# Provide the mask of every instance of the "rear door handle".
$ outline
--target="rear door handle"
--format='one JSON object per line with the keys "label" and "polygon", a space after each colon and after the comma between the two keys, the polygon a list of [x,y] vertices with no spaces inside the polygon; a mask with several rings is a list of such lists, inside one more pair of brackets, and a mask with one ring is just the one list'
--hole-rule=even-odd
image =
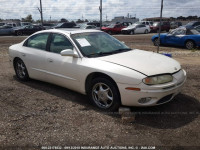
{"label": "rear door handle", "polygon": [[22,53],[22,56],[26,56],[26,54],[24,53]]}

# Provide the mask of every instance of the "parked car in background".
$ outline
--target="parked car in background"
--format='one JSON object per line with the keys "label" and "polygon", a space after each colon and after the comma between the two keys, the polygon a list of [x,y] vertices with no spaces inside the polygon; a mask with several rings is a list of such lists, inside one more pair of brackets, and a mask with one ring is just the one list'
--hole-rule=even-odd
{"label": "parked car in background", "polygon": [[0,35],[11,35],[13,32],[13,27],[6,25],[2,26],[0,26]]}
{"label": "parked car in background", "polygon": [[7,23],[6,25],[13,27],[17,27],[17,24],[15,23]]}
{"label": "parked car in background", "polygon": [[[170,28],[170,23],[168,22],[162,22],[161,25],[161,31],[164,31],[169,32]],[[159,32],[159,28],[160,22],[155,22],[154,21],[153,26],[150,26],[151,32]]]}
{"label": "parked car in background", "polygon": [[132,24],[134,25],[131,25],[127,27],[122,29],[121,33],[124,34],[132,34],[130,35],[134,34],[145,33],[146,34],[150,32],[150,27],[147,25],[139,24],[141,25],[136,24]]}
{"label": "parked car in background", "polygon": [[200,32],[200,25],[193,28],[199,32]]}
{"label": "parked car in background", "polygon": [[28,22],[20,22],[21,27],[22,26],[25,26],[32,25],[32,23]]}
{"label": "parked car in background", "polygon": [[51,27],[56,29],[59,28],[77,28],[77,25],[73,22],[63,22],[65,23],[60,23],[53,27]]}
{"label": "parked car in background", "polygon": [[38,31],[44,30],[45,28],[41,26],[37,25],[30,25],[26,26],[13,28],[13,34],[19,36],[26,35],[30,35]]}
{"label": "parked car in background", "polygon": [[3,26],[7,24],[3,22],[0,22],[0,26]]}
{"label": "parked car in background", "polygon": [[175,60],[166,56],[152,52],[131,49],[124,44],[113,37],[101,31],[87,30],[78,30],[72,31],[53,29],[55,30],[46,30],[38,32],[18,44],[12,45],[9,49],[9,57],[14,67],[17,79],[22,81],[26,81],[30,78],[52,83],[79,92],[88,96],[95,106],[105,111],[110,111],[117,110],[121,105],[130,106],[154,106],[166,103],[172,100],[181,90],[186,80],[186,72],[182,69],[180,64]]}
{"label": "parked car in background", "polygon": [[[179,46],[186,47],[188,49],[192,49],[196,47],[197,45],[199,48],[200,44],[200,33],[194,29],[188,29],[184,27],[180,28],[178,28],[169,32],[170,33],[162,34],[161,33],[160,40],[160,44],[165,45]],[[157,46],[159,42],[158,39],[158,35],[154,35],[152,38],[152,40],[155,46]]]}
{"label": "parked car in background", "polygon": [[189,29],[193,29],[195,27],[200,25],[200,22],[198,21],[194,21],[190,22],[187,24],[182,27],[185,27]]}
{"label": "parked car in background", "polygon": [[115,23],[118,24],[122,24],[122,25],[127,27],[133,24],[131,23],[133,22],[123,22],[121,23]]}
{"label": "parked car in background", "polygon": [[121,33],[121,31],[122,29],[128,27],[123,25],[123,24],[111,24],[110,26],[106,27],[102,27],[102,29],[101,30],[110,34],[116,34]]}
{"label": "parked car in background", "polygon": [[139,24],[148,25],[149,26],[153,26],[153,21],[141,21],[137,23]]}
{"label": "parked car in background", "polygon": [[47,30],[48,29],[50,29],[55,26],[55,24],[49,23],[43,23],[43,27]]}
{"label": "parked car in background", "polygon": [[90,25],[84,24],[80,26],[80,29],[96,29],[98,28],[94,25]]}
{"label": "parked car in background", "polygon": [[170,28],[173,29],[175,29],[183,25],[182,24],[181,22],[171,22],[170,24]]}
{"label": "parked car in background", "polygon": [[98,22],[91,22],[87,23],[87,25],[91,25],[95,26],[100,29],[100,23]]}

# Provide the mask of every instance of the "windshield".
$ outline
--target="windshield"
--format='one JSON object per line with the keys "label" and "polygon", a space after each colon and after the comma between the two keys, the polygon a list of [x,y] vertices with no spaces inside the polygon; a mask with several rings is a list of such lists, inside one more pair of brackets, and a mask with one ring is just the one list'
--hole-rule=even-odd
{"label": "windshield", "polygon": [[190,30],[192,33],[193,34],[195,35],[200,34],[197,30],[193,29]]}
{"label": "windshield", "polygon": [[187,26],[191,26],[195,23],[194,22],[190,22],[185,25]]}
{"label": "windshield", "polygon": [[103,56],[126,51],[131,50],[131,49],[124,44],[113,37],[103,32],[91,32],[87,33],[82,33],[70,35],[79,48],[84,56],[89,57],[96,57]]}
{"label": "windshield", "polygon": [[129,26],[128,27],[128,28],[132,28],[137,26],[137,24],[133,24]]}
{"label": "windshield", "polygon": [[63,23],[59,23],[55,26],[57,27],[60,27]]}
{"label": "windshield", "polygon": [[137,23],[133,23],[139,25],[142,23],[140,22],[135,22]]}
{"label": "windshield", "polygon": [[160,24],[157,22],[152,24],[154,25],[152,26],[158,26]]}
{"label": "windshield", "polygon": [[109,28],[114,28],[115,24],[112,24],[107,27]]}

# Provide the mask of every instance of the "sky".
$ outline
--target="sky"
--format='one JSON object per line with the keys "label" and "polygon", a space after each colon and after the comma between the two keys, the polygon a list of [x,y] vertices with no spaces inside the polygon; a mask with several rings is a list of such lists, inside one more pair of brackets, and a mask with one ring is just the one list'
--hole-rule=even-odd
{"label": "sky", "polygon": [[[85,19],[92,20],[99,20],[99,10],[100,0],[42,0],[43,8],[43,15],[45,20],[58,20],[62,18],[65,18],[69,20]],[[103,20],[106,20],[106,15],[108,20],[110,20],[117,16],[127,16],[128,12],[132,16],[142,19],[152,17],[158,17],[160,14],[160,10],[161,0],[103,0]],[[34,20],[40,19],[40,15],[38,9],[40,5],[39,0],[0,0],[0,19],[18,19],[25,18],[29,14],[31,14]],[[200,16],[200,0],[164,0],[163,17],[173,17],[184,16],[186,17],[191,15],[193,16],[195,15]]]}

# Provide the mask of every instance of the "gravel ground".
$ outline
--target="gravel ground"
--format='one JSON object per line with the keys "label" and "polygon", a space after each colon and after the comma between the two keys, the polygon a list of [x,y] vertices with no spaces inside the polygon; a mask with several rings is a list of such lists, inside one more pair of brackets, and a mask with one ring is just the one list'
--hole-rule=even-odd
{"label": "gravel ground", "polygon": [[[8,52],[8,47],[15,43],[21,42],[25,37],[0,37],[0,149],[16,149],[16,145],[20,149],[39,149],[43,146],[154,146],[158,149],[200,149],[200,119],[199,115],[200,109],[200,59],[199,50],[189,51],[181,48],[167,47],[161,47],[162,52],[172,53],[175,59],[181,62],[183,68],[187,71],[188,77],[182,92],[171,102],[161,106],[146,108],[139,108],[131,107],[132,113],[135,114],[135,121],[130,123],[123,123],[121,117],[116,113],[108,113],[102,112],[95,108],[89,101],[87,97],[67,89],[50,84],[34,80],[27,82],[20,82],[16,80],[12,66],[9,65]],[[156,51],[156,47],[153,46],[150,40],[151,35],[135,35],[133,36],[117,36],[118,39],[127,43],[131,47],[151,51]],[[103,148],[108,150],[108,147]]]}

